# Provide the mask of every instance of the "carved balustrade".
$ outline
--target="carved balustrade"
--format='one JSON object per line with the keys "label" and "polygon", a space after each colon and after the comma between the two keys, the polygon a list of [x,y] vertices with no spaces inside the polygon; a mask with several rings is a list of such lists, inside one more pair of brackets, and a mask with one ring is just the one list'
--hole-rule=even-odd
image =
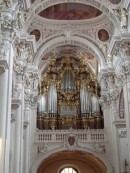
{"label": "carved balustrade", "polygon": [[101,129],[95,130],[96,129],[79,130],[75,130],[72,129],[68,130],[37,130],[36,133],[36,141],[34,142],[39,143],[43,143],[50,142],[48,143],[55,142],[64,142],[70,134],[76,138],[81,142],[93,143],[97,142],[96,143],[100,142],[103,143],[107,142],[107,135],[105,131],[105,129]]}

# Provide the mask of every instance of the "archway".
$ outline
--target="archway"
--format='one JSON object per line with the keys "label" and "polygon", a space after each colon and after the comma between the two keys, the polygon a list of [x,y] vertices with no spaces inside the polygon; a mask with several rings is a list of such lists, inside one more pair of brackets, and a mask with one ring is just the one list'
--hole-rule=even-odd
{"label": "archway", "polygon": [[[86,47],[87,48],[92,48],[92,49],[95,53],[98,56],[96,56],[98,61],[100,65],[100,69],[105,69],[106,65],[105,58],[101,50],[90,40],[89,39],[77,36],[73,36],[71,40],[71,45],[76,45],[80,46],[84,48]],[[50,51],[53,46],[53,50],[54,49],[59,46],[62,45],[67,45],[67,44],[66,40],[64,36],[61,36],[50,40],[46,43],[41,46],[41,48],[40,48],[35,56],[34,60],[34,64],[38,65],[41,60],[43,56],[44,52]]]}
{"label": "archway", "polygon": [[60,169],[63,167],[72,167],[77,168],[78,172],[82,173],[85,169],[86,171],[86,173],[88,172],[91,173],[106,173],[107,171],[107,169],[105,165],[98,159],[93,155],[91,154],[79,151],[64,151],[60,152],[53,154],[49,157],[43,160],[39,167],[38,168],[37,173],[49,173],[52,169],[54,173],[60,173]]}
{"label": "archway", "polygon": [[33,166],[31,170],[31,173],[48,173],[53,170],[54,173],[59,173],[60,170],[65,167],[71,167],[75,168],[78,172],[79,173],[81,173],[85,171],[91,173],[112,173],[113,171],[113,170],[109,162],[106,157],[101,154],[95,153],[94,151],[87,149],[81,149],[83,148],[77,150],[75,149],[71,151],[61,149],[61,148],[57,149],[56,149],[44,154],[44,156],[37,159]]}

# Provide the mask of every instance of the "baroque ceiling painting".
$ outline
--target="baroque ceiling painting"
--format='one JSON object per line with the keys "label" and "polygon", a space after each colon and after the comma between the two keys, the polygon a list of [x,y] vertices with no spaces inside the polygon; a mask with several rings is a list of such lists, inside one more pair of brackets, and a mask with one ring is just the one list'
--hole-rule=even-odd
{"label": "baroque ceiling painting", "polygon": [[44,18],[52,19],[63,20],[75,20],[90,19],[94,18],[102,14],[102,12],[94,7],[90,6],[91,5],[87,5],[72,3],[63,3],[61,4],[54,5],[52,6],[47,8],[39,13],[40,16]]}

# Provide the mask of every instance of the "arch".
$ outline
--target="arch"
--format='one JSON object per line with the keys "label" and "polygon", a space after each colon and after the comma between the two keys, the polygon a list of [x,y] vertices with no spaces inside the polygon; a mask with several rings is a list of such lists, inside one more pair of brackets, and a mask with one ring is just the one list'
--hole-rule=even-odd
{"label": "arch", "polygon": [[[105,69],[106,67],[105,57],[104,56],[100,49],[91,41],[90,40],[89,38],[85,38],[77,36],[73,36],[71,40],[71,45],[76,45],[81,47],[88,48],[93,50],[97,56],[96,56],[98,61],[100,65],[100,69]],[[43,53],[49,51],[51,46],[52,48],[53,46],[53,49],[59,46],[64,45],[68,45],[66,41],[66,38],[63,36],[59,36],[59,37],[49,40],[49,41],[41,46],[39,50],[35,56],[34,60],[34,64],[38,65],[41,60],[43,56]]]}
{"label": "arch", "polygon": [[[113,173],[113,169],[112,166],[108,160],[104,155],[96,153],[96,152],[90,149],[86,148],[80,148],[80,150],[75,147],[74,150],[74,151],[78,151],[84,153],[89,154],[95,158],[93,159],[96,159],[106,167],[107,171],[107,173]],[[54,149],[46,153],[44,153],[44,154],[42,157],[38,157],[37,159],[33,165],[31,169],[31,173],[37,173],[39,167],[42,162],[46,159],[54,154],[56,154],[60,152],[68,151],[67,149],[62,147],[63,148],[59,147],[61,148]]]}
{"label": "arch", "polygon": [[[74,1],[76,0],[71,0],[70,3],[81,3],[86,5],[90,5],[94,7],[99,9],[101,11],[106,15],[108,16],[108,17],[112,22],[116,28],[119,28],[120,26],[120,22],[118,18],[116,17],[115,16],[113,10],[112,12],[112,7],[110,2],[106,2],[106,5],[104,2],[104,5],[100,4],[101,3],[97,0],[95,0],[91,2],[91,1],[78,0]],[[56,5],[60,3],[66,3],[69,1],[67,0],[63,0],[65,1],[61,0],[61,1],[59,0],[51,1],[53,0],[48,0],[47,2],[45,1],[39,2],[39,5],[38,3],[34,3],[33,6],[32,11],[30,11],[29,16],[28,14],[26,22],[27,28],[28,28],[31,23],[33,19],[38,13],[47,8],[51,6]]]}

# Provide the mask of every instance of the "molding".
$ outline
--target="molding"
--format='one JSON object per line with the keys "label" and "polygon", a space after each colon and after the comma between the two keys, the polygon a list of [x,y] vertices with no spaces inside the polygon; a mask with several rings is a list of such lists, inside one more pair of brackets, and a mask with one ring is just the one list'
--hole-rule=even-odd
{"label": "molding", "polygon": [[124,0],[124,6],[127,10],[130,4],[130,0]]}
{"label": "molding", "polygon": [[121,33],[120,36],[113,36],[111,40],[109,45],[110,45],[108,49],[108,54],[113,54],[114,50],[118,43],[122,41],[129,42],[130,40],[130,34],[126,33]]}
{"label": "molding", "polygon": [[9,69],[8,64],[6,60],[0,60],[0,75],[6,71],[7,68],[8,70],[8,67]]}
{"label": "molding", "polygon": [[26,129],[29,124],[29,121],[27,120],[25,120],[23,124],[25,130],[25,127]]}
{"label": "molding", "polygon": [[[34,25],[36,27],[37,25],[43,28],[43,29],[46,28],[56,30],[61,30],[68,29],[68,28],[72,30],[80,30],[87,29],[93,27],[98,27],[104,25],[108,25],[109,28],[111,24],[114,27],[111,21],[107,18],[106,17],[105,15],[102,15],[93,19],[89,20],[90,19],[84,20],[70,20],[72,21],[64,20],[58,20],[48,19],[41,17],[37,15],[33,20],[35,22],[27,29],[31,30],[34,29]],[[109,22],[109,26],[108,24]]]}
{"label": "molding", "polygon": [[113,123],[117,128],[126,127],[126,120],[124,119],[116,119]]}
{"label": "molding", "polygon": [[20,106],[21,102],[21,100],[16,99],[12,99],[11,108],[13,110],[19,109],[17,108]]}
{"label": "molding", "polygon": [[127,132],[126,128],[121,128],[123,129],[119,129],[118,132],[118,136],[121,138],[126,138],[127,136]]}

